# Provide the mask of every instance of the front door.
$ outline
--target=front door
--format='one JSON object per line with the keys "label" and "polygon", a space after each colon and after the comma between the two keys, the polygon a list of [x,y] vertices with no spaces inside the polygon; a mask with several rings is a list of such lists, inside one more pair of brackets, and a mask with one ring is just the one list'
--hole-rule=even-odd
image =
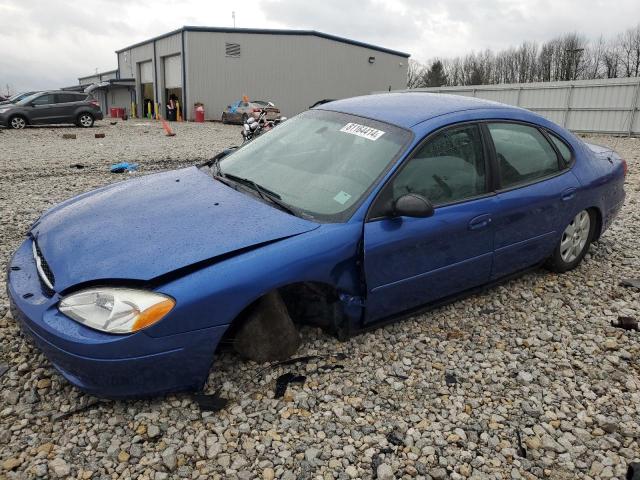
{"label": "front door", "polygon": [[[448,129],[427,140],[387,184],[373,206],[364,228],[364,261],[367,289],[365,322],[373,322],[455,294],[487,282],[490,277],[493,255],[493,218],[497,204],[495,195],[491,193],[486,149],[483,145],[481,129],[474,123]],[[406,193],[417,193],[428,199],[435,207],[433,216],[426,218],[395,217],[378,212],[389,211],[386,207]]]}
{"label": "front door", "polygon": [[55,94],[43,94],[34,99],[30,104],[30,110],[29,114],[31,123],[54,123],[60,116],[59,109],[55,102]]}

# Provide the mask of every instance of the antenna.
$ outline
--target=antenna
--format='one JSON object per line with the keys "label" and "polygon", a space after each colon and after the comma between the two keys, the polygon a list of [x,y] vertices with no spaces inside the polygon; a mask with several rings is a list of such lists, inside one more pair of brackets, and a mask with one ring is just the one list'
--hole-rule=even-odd
{"label": "antenna", "polygon": [[235,15],[235,11],[232,11],[233,27],[234,28],[236,28]]}

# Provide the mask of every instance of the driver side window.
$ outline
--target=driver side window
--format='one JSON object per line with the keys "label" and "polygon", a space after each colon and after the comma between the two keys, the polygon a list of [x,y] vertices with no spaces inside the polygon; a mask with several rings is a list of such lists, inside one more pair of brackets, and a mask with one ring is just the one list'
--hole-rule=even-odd
{"label": "driver side window", "polygon": [[413,156],[392,181],[393,201],[408,193],[414,193],[424,196],[435,206],[459,201],[486,193],[487,189],[485,159],[479,126],[473,124],[446,130],[429,141]]}
{"label": "driver side window", "polygon": [[54,96],[51,94],[44,94],[34,99],[31,103],[33,105],[46,105],[53,104],[54,102]]}

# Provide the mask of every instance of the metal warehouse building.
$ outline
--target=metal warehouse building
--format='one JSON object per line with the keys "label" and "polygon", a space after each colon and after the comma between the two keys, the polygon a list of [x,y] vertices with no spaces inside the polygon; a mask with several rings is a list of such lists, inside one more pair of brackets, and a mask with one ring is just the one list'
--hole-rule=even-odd
{"label": "metal warehouse building", "polygon": [[206,118],[219,120],[226,106],[246,95],[251,99],[273,101],[284,115],[295,115],[320,99],[334,99],[369,93],[373,91],[404,88],[406,84],[408,54],[314,31],[217,28],[185,26],[179,29],[117,51],[118,67],[116,77],[120,79],[134,79],[137,115],[141,117],[145,102],[161,103],[160,110],[163,114],[170,95],[176,95],[182,105],[184,118],[193,119],[193,104],[200,103],[204,105]]}

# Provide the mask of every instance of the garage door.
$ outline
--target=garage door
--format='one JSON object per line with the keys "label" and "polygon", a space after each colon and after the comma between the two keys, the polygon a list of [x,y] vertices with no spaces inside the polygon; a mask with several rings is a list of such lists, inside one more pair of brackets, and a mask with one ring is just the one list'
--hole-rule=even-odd
{"label": "garage door", "polygon": [[165,88],[169,89],[174,88],[181,88],[181,55],[173,55],[175,56],[165,57],[164,62]]}
{"label": "garage door", "polygon": [[140,83],[153,83],[153,72],[152,61],[140,63]]}

